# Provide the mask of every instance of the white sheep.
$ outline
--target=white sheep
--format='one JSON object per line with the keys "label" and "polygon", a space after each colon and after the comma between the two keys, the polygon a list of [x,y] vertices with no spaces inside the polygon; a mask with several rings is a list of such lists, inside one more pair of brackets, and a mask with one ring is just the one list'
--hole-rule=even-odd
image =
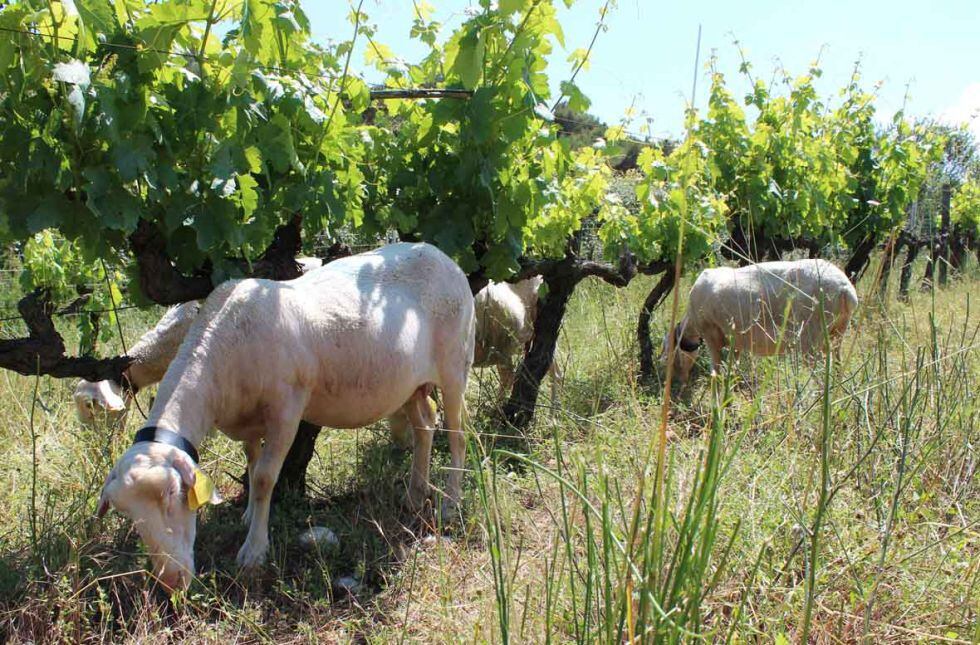
{"label": "white sheep", "polygon": [[421,506],[429,492],[429,469],[433,428],[427,427],[426,396],[432,385],[441,388],[451,455],[444,512],[450,512],[460,500],[465,445],[462,430],[463,395],[473,358],[474,324],[473,301],[465,274],[444,254],[428,244],[395,244],[367,253],[338,260],[289,282],[249,279],[222,284],[209,296],[162,381],[147,421],[155,440],[135,443],[116,463],[107,478],[99,504],[99,515],[112,506],[132,519],[146,545],[156,573],[166,588],[186,587],[192,575],[197,506],[208,493],[199,489],[204,477],[195,464],[194,454],[212,425],[245,444],[249,476],[248,535],[237,556],[238,565],[249,568],[264,562],[269,543],[268,527],[271,493],[300,421],[339,429],[365,426],[402,409],[414,423],[414,451],[408,498],[413,508]]}
{"label": "white sheep", "polygon": [[[496,366],[499,374],[501,392],[505,394],[510,391],[515,379],[515,357],[523,354],[527,345],[532,341],[538,305],[538,291],[544,279],[539,276],[514,283],[496,283],[492,281],[475,295],[476,329],[476,343],[474,367],[485,367]],[[553,361],[548,371],[551,378],[551,395],[552,407],[557,403],[557,389],[563,379],[557,359]]]}
{"label": "white sheep", "polygon": [[[794,347],[809,355],[824,348],[824,330],[820,319],[826,322],[828,335],[836,345],[848,326],[851,316],[858,304],[857,292],[845,274],[833,264],[821,259],[805,259],[796,261],[768,262],[737,268],[724,267],[704,270],[692,286],[686,315],[673,331],[676,343],[675,368],[683,382],[688,380],[702,342],[707,345],[711,354],[713,375],[721,368],[721,351],[732,339],[735,352],[745,351],[758,355],[784,353]],[[666,360],[671,331],[664,336],[662,360]],[[823,317],[819,312],[823,303]]]}
{"label": "white sheep", "polygon": [[129,387],[111,380],[95,382],[80,380],[77,384],[73,395],[77,416],[84,424],[90,424],[101,418],[105,418],[115,424],[123,424],[134,391],[159,382],[167,370],[187,332],[198,315],[201,303],[193,301],[170,308],[155,326],[138,340],[127,353],[134,360],[123,373],[123,381],[128,381]]}
{"label": "white sheep", "polygon": [[[476,334],[473,368],[497,367],[500,383],[500,395],[504,396],[510,391],[515,379],[515,357],[521,355],[533,338],[534,324],[537,313],[539,287],[543,284],[543,278],[538,276],[514,283],[498,283],[491,281],[475,295]],[[410,421],[403,414],[396,414],[388,419],[392,439],[403,447],[410,447],[412,437]],[[557,359],[552,362],[548,372],[551,378],[551,402],[553,409],[557,402],[557,391],[562,381],[562,374]],[[429,400],[429,414],[434,424],[437,414],[434,401]]]}
{"label": "white sheep", "polygon": [[[123,425],[134,392],[159,382],[163,377],[191,325],[199,312],[200,302],[192,301],[170,308],[153,328],[141,337],[127,352],[133,361],[123,374],[123,383],[110,380],[95,382],[80,380],[76,385],[73,397],[78,418],[84,424],[91,425],[98,419],[105,419],[117,426]],[[322,259],[309,257],[300,257],[295,259],[303,274],[322,265]]]}

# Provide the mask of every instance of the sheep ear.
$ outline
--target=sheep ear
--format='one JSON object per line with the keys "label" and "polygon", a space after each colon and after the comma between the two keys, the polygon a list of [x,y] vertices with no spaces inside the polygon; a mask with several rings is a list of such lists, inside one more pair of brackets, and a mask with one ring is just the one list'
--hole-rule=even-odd
{"label": "sheep ear", "polygon": [[174,459],[174,468],[179,472],[181,480],[187,492],[188,505],[192,510],[196,510],[205,504],[218,504],[223,501],[212,481],[206,473],[197,468],[186,454],[180,453]]}
{"label": "sheep ear", "polygon": [[96,517],[101,520],[108,511],[111,505],[109,499],[107,488],[112,478],[112,473],[111,469],[103,484],[98,505],[97,508]]}
{"label": "sheep ear", "polygon": [[178,451],[173,462],[174,467],[180,475],[181,480],[187,489],[193,488],[196,481],[196,468],[187,455],[181,451]]}
{"label": "sheep ear", "polygon": [[212,487],[211,494],[209,502],[213,505],[221,504],[223,502],[223,498],[220,495],[216,487]]}
{"label": "sheep ear", "polygon": [[96,517],[101,520],[106,514],[110,507],[110,503],[107,496],[104,490],[101,496],[97,510]]}
{"label": "sheep ear", "polygon": [[189,507],[193,512],[208,503],[217,504],[223,501],[209,476],[201,470],[196,470],[196,482],[194,486],[188,490],[187,498]]}
{"label": "sheep ear", "polygon": [[169,475],[168,480],[163,492],[163,503],[168,515],[172,512],[176,504],[181,498],[182,476],[176,468],[170,468],[168,473]]}

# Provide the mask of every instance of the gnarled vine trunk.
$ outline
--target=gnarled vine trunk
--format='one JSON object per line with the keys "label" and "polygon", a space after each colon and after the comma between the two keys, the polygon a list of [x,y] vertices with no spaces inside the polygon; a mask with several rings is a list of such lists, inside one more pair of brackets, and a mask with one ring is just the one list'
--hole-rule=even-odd
{"label": "gnarled vine trunk", "polygon": [[[273,498],[278,499],[303,496],[306,491],[306,475],[309,464],[315,453],[315,443],[322,429],[323,428],[301,420],[296,436],[283,464],[281,471],[273,492]],[[246,476],[246,491],[248,481]]]}
{"label": "gnarled vine trunk", "polygon": [[951,187],[949,183],[944,183],[941,188],[941,201],[940,205],[941,217],[941,225],[939,257],[939,282],[940,286],[946,286],[950,261],[950,225]]}
{"label": "gnarled vine trunk", "polygon": [[879,299],[884,300],[887,296],[889,277],[896,257],[900,251],[902,243],[902,239],[897,236],[888,240],[885,245],[882,256],[882,266],[878,278],[877,290]]}
{"label": "gnarled vine trunk", "polygon": [[534,325],[534,334],[531,346],[517,372],[512,392],[504,407],[504,419],[511,425],[519,430],[525,430],[531,423],[537,403],[540,385],[553,361],[561,325],[568,303],[579,279],[572,275],[564,275],[544,278],[549,290],[540,302]]}
{"label": "gnarled vine trunk", "polygon": [[541,275],[549,290],[540,302],[534,325],[534,334],[530,348],[517,370],[514,386],[503,411],[504,420],[520,433],[530,426],[536,408],[540,385],[554,359],[555,351],[562,322],[568,303],[578,283],[588,276],[595,276],[616,287],[625,287],[636,274],[635,258],[628,252],[621,256],[618,268],[599,262],[581,259],[574,254],[570,245],[564,258],[559,260],[527,261],[523,270],[515,279],[522,279],[535,275]]}
{"label": "gnarled vine trunk", "polygon": [[907,301],[909,297],[908,295],[909,285],[912,273],[912,267],[920,251],[921,246],[918,242],[909,243],[907,254],[901,270],[899,290],[899,300]]}
{"label": "gnarled vine trunk", "polygon": [[641,381],[647,383],[652,382],[654,377],[653,340],[651,336],[650,323],[653,311],[659,306],[674,287],[674,272],[668,269],[664,271],[661,277],[651,290],[644,302],[639,315],[636,334],[639,348],[640,376]]}
{"label": "gnarled vine trunk", "polygon": [[940,251],[940,246],[937,240],[930,243],[930,254],[927,261],[920,287],[921,291],[927,291],[933,289],[934,281],[935,268]]}
{"label": "gnarled vine trunk", "polygon": [[844,269],[845,273],[851,282],[856,284],[865,271],[870,260],[870,255],[877,243],[877,238],[873,235],[869,235],[859,242],[855,248]]}

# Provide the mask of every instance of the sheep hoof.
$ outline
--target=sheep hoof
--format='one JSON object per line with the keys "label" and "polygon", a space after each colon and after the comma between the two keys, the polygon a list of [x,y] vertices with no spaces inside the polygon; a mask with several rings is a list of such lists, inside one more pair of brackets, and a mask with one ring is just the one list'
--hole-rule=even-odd
{"label": "sheep hoof", "polygon": [[268,544],[260,545],[253,545],[247,539],[237,554],[236,562],[241,569],[248,570],[254,570],[260,568],[265,562]]}

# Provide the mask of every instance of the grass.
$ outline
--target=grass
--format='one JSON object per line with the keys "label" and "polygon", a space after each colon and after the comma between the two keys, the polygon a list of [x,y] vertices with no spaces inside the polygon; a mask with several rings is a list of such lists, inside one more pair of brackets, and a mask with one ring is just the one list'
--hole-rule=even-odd
{"label": "grass", "polygon": [[[381,428],[322,433],[311,469],[311,497],[273,507],[271,565],[259,579],[241,580],[233,558],[245,534],[236,479],[245,468],[240,449],[222,436],[210,440],[201,456],[229,502],[202,511],[196,551],[200,577],[186,596],[169,601],[151,584],[135,532],[115,514],[100,523],[92,518],[102,479],[139,424],[136,411],[124,432],[79,427],[70,404],[72,383],[0,373],[0,637],[7,641],[442,642],[655,641],[980,642],[980,401],[980,272],[975,270],[936,293],[916,293],[908,305],[865,297],[843,347],[841,362],[795,357],[742,361],[713,381],[702,371],[671,407],[663,489],[657,495],[647,452],[660,423],[660,388],[637,384],[633,327],[649,281],[639,280],[624,291],[589,283],[571,301],[559,349],[567,379],[556,411],[541,410],[523,453],[494,420],[495,375],[477,371],[469,394],[474,430],[461,523],[438,531],[401,506],[410,457],[392,447]],[[340,546],[310,553],[297,545],[297,535],[310,525],[329,525],[340,538]],[[153,321],[153,314],[127,311],[123,327],[130,342]],[[434,477],[442,482],[448,461],[445,438],[436,441]],[[362,583],[353,596],[334,588],[332,581],[350,574]],[[654,320],[655,330],[666,330],[666,308]],[[637,473],[645,466],[651,470],[641,490]]]}

